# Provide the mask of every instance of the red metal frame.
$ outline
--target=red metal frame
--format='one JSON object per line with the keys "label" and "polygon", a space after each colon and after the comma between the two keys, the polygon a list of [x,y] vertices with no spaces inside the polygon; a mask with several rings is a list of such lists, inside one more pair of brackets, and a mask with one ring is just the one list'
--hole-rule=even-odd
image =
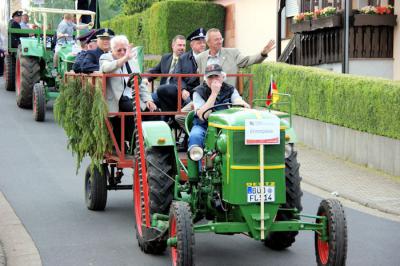
{"label": "red metal frame", "polygon": [[[140,159],[142,167],[142,172],[144,195],[144,205],[149,207],[149,201],[148,194],[149,189],[147,181],[147,174],[142,127],[142,115],[169,115],[186,114],[186,112],[182,112],[181,97],[182,77],[201,77],[204,75],[198,74],[141,74],[142,77],[168,77],[172,76],[178,79],[177,87],[178,87],[177,112],[141,112],[140,106],[139,81],[137,76],[134,77],[135,100],[136,110],[136,114],[133,112],[109,112],[109,116],[119,116],[121,123],[121,145],[119,146],[116,140],[109,117],[105,122],[116,152],[117,154],[107,153],[103,156],[107,164],[114,164],[119,168],[133,168],[137,169],[137,164],[132,157],[125,157],[125,147],[124,142],[125,136],[125,116],[130,116],[137,115],[137,131],[138,129],[139,139]],[[71,76],[80,77],[83,85],[87,77],[93,86],[95,85],[97,79],[101,79],[103,96],[106,97],[106,82],[107,78],[116,77],[126,77],[130,75],[126,74],[103,74],[95,73],[90,75],[70,73],[66,73],[64,79],[66,82],[67,76]],[[250,79],[249,84],[249,104],[251,105],[253,98],[253,87],[252,74],[231,74],[226,76],[247,77]],[[150,227],[151,220],[150,217],[149,208],[146,208],[145,218],[146,222],[146,227]],[[137,178],[137,171],[135,171],[135,178]]]}
{"label": "red metal frame", "polygon": [[[115,116],[119,116],[121,121],[121,143],[118,146],[112,127],[110,120],[106,119],[106,125],[115,149],[116,154],[108,153],[104,156],[105,161],[110,164],[115,164],[119,168],[134,168],[132,157],[126,157],[125,152],[124,138],[125,132],[123,129],[125,128],[125,116],[131,116],[136,115],[132,112],[109,112],[109,117]],[[134,82],[136,93],[135,92],[136,97],[135,101],[138,114],[138,119],[140,126],[138,127],[140,136],[142,134],[141,125],[142,116],[172,115],[187,114],[181,111],[182,107],[181,100],[182,96],[181,91],[183,77],[204,77],[200,74],[144,74],[140,74],[141,77],[176,77],[178,80],[178,85],[177,111],[161,112],[141,112],[140,107],[139,89],[137,77],[135,77]],[[89,75],[72,73],[73,72],[66,72],[64,78],[65,82],[68,76],[69,77],[73,76],[81,78],[83,85],[88,80],[94,86],[97,80],[101,79],[103,96],[106,97],[106,84],[107,78],[118,77],[128,77],[128,74],[110,74],[94,73]],[[227,77],[242,77],[249,78],[249,99],[248,101],[250,105],[252,104],[253,94],[253,85],[252,74],[228,74]],[[140,155],[143,159],[144,153]]]}

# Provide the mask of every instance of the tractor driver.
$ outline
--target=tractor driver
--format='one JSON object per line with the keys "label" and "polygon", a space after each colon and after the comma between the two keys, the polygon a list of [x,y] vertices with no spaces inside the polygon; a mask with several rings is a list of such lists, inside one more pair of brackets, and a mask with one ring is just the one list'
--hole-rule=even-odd
{"label": "tractor driver", "polygon": [[[203,121],[203,113],[206,120],[212,111],[210,110],[205,113],[207,109],[217,104],[230,103],[242,105],[246,108],[251,108],[242,98],[234,87],[225,82],[226,78],[226,74],[222,70],[221,66],[217,64],[211,64],[206,67],[205,71],[204,82],[196,88],[193,97],[193,101],[195,113],[192,130],[191,128],[189,139],[188,149],[189,153],[193,147],[203,147],[207,128],[207,121]],[[219,110],[227,109],[230,106],[222,106],[214,109]]]}

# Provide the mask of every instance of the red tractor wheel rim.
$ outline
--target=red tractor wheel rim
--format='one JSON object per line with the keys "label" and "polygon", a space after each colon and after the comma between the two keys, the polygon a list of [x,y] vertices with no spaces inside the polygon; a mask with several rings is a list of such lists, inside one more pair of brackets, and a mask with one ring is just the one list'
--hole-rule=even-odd
{"label": "red tractor wheel rim", "polygon": [[141,208],[140,189],[139,179],[138,170],[137,172],[138,166],[136,161],[135,167],[134,182],[134,194],[135,218],[137,230],[140,236],[142,236],[142,221]]}
{"label": "red tractor wheel rim", "polygon": [[35,93],[33,95],[33,113],[36,113],[36,101],[37,101]]}
{"label": "red tractor wheel rim", "polygon": [[[318,239],[317,244],[319,257],[322,264],[327,264],[329,256],[329,241],[324,241],[319,238]],[[321,216],[325,216],[325,213],[323,213],[319,215]],[[329,232],[328,229],[330,228],[327,228],[327,232]]]}
{"label": "red tractor wheel rim", "polygon": [[16,64],[16,80],[17,94],[20,95],[20,90],[21,80],[20,73],[21,75],[20,70],[20,60],[18,57]]}
{"label": "red tractor wheel rim", "polygon": [[[176,237],[176,220],[175,216],[173,216],[170,223],[170,238]],[[177,259],[178,255],[177,252],[177,248],[176,246],[172,246],[171,249],[171,253],[172,265],[177,265]]]}

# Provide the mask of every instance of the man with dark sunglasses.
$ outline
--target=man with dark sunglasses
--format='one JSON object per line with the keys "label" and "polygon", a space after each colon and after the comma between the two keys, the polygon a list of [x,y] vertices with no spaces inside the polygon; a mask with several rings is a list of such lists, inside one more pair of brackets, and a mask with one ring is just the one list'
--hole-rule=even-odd
{"label": "man with dark sunglasses", "polygon": [[[100,72],[105,73],[124,74],[139,73],[140,69],[128,40],[126,36],[120,35],[111,39],[111,53],[103,54],[100,58]],[[128,77],[114,77],[110,78],[107,78],[107,83],[106,98],[110,112],[132,112],[134,101],[132,88],[128,86]],[[141,85],[139,88],[140,106],[142,111],[154,111],[158,108],[154,103],[150,94],[145,85]],[[133,116],[125,116],[125,140],[129,143],[131,141],[134,129],[134,121]],[[111,117],[111,121],[116,139],[120,144],[120,121],[119,117]]]}

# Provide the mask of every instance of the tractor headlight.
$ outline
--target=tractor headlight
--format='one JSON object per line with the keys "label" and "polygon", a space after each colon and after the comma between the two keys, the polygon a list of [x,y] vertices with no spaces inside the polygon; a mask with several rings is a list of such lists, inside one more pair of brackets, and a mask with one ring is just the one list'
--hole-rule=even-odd
{"label": "tractor headlight", "polygon": [[204,154],[204,152],[203,150],[200,146],[194,145],[189,148],[189,155],[190,159],[194,161],[198,161],[201,160]]}

